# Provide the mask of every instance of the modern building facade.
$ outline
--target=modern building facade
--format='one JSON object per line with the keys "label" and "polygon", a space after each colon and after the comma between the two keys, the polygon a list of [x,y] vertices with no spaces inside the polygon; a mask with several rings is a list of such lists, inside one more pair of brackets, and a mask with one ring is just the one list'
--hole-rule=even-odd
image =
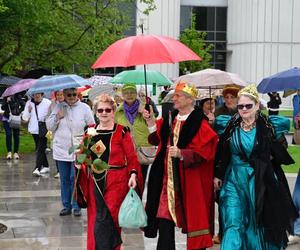
{"label": "modern building facade", "polygon": [[[215,47],[212,53],[213,57],[212,67],[222,69],[239,74],[243,79],[250,83],[258,83],[265,77],[292,67],[300,66],[300,0],[180,0],[155,0],[157,9],[151,13],[148,17],[143,15],[138,10],[137,17],[137,23],[143,20],[148,34],[153,34],[166,35],[174,38],[178,38],[181,31],[185,28],[189,26],[191,13],[196,14],[197,29],[208,32],[207,42],[213,43]],[[173,65],[154,65],[149,67],[160,71],[170,77],[176,77],[178,74],[178,64]],[[290,105],[290,101],[286,99],[284,105]],[[142,10],[143,6],[138,4],[138,8]]]}

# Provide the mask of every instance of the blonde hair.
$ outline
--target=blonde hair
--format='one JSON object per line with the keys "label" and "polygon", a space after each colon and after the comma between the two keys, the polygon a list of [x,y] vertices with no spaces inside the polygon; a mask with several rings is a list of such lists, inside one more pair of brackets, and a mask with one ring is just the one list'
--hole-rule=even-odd
{"label": "blonde hair", "polygon": [[110,104],[114,112],[115,110],[116,112],[117,105],[113,97],[109,96],[110,95],[103,93],[105,94],[100,94],[95,100],[93,104],[93,111],[96,113],[98,106],[99,103],[101,102]]}

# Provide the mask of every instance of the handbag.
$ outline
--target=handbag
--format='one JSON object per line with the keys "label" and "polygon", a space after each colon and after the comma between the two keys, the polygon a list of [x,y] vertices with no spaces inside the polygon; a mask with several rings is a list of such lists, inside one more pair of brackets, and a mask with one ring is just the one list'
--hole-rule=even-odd
{"label": "handbag", "polygon": [[10,113],[9,114],[8,122],[10,127],[10,128],[15,129],[20,129],[21,125],[21,115],[13,115],[11,111],[10,106],[8,105]]}
{"label": "handbag", "polygon": [[39,136],[40,138],[45,137],[46,137],[46,135],[48,131],[46,126],[46,122],[38,121]]}
{"label": "handbag", "polygon": [[156,155],[157,147],[155,146],[140,146],[142,147],[138,147],[136,152],[138,157],[139,163],[142,165],[148,165],[153,163]]}
{"label": "handbag", "polygon": [[118,217],[119,226],[123,228],[137,228],[146,227],[147,225],[147,216],[144,207],[140,198],[137,194],[135,190],[131,187],[130,189],[121,205],[119,212]]}
{"label": "handbag", "polygon": [[294,132],[293,138],[295,142],[295,144],[300,145],[300,129],[295,129]]}
{"label": "handbag", "polygon": [[46,135],[48,131],[46,126],[46,122],[42,121],[39,121],[38,113],[36,105],[35,106],[35,110],[38,122],[38,134],[40,138],[46,137]]}

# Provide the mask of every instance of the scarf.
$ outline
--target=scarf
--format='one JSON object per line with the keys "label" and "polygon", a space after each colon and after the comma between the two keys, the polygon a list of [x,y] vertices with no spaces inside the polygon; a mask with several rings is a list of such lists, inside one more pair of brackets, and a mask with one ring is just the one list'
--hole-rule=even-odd
{"label": "scarf", "polygon": [[124,104],[124,109],[127,120],[129,121],[132,126],[134,122],[134,121],[138,114],[138,110],[140,103],[138,99],[136,99],[132,105],[133,106],[129,106],[125,101]]}

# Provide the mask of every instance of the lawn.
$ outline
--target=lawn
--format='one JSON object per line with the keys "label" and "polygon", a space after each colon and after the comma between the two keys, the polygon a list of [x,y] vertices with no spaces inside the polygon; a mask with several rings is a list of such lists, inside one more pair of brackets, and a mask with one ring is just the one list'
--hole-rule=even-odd
{"label": "lawn", "polygon": [[[27,132],[27,128],[22,128],[20,134],[20,148],[19,150],[20,154],[29,153],[35,152],[34,151],[35,147],[33,137],[32,139],[32,135]],[[6,152],[5,132],[3,129],[3,127],[1,125],[0,132],[0,156],[2,156],[6,155],[7,151]]]}
{"label": "lawn", "polygon": [[287,173],[298,173],[298,172],[300,165],[300,145],[289,145],[288,150],[288,151],[294,160],[295,162],[295,164],[287,166],[283,166],[284,171]]}

